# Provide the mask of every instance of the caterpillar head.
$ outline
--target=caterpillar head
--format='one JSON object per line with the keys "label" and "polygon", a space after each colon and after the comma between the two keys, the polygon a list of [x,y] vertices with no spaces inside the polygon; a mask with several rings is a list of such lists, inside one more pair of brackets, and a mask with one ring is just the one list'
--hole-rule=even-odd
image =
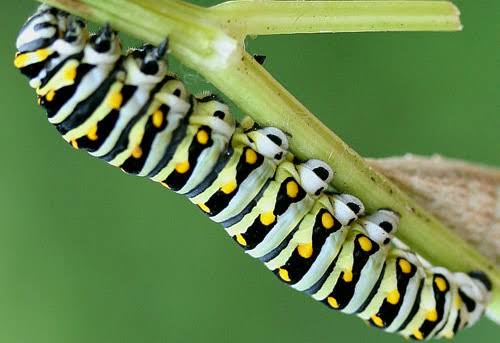
{"label": "caterpillar head", "polygon": [[109,24],[105,24],[98,33],[92,35],[89,40],[89,44],[86,45],[85,50],[85,55],[83,61],[85,63],[96,65],[101,64],[113,64],[120,58],[121,52],[121,45],[116,31],[112,30]]}
{"label": "caterpillar head", "polygon": [[166,74],[167,64],[164,58],[167,50],[168,41],[166,40],[157,47],[147,43],[140,48],[130,50],[125,65],[128,74],[126,83],[130,84],[139,85],[156,84],[162,80]]}
{"label": "caterpillar head", "polygon": [[64,18],[67,14],[56,9],[45,5],[41,5],[33,16],[30,17],[21,29],[17,37],[16,44],[16,48],[20,53],[31,52],[49,47],[60,35],[60,32],[64,32],[65,26],[65,22]]}
{"label": "caterpillar head", "polygon": [[192,115],[190,118],[190,122],[199,125],[205,125],[210,127],[214,134],[219,134],[223,136],[228,140],[230,139],[234,131],[236,123],[234,117],[227,106],[216,94],[206,93],[196,99]]}
{"label": "caterpillar head", "polygon": [[255,146],[256,151],[268,158],[273,160],[278,163],[282,161],[285,157],[288,151],[288,140],[285,134],[280,130],[276,128],[272,127],[265,127],[267,128],[258,129],[247,133],[248,137],[252,140]]}
{"label": "caterpillar head", "polygon": [[332,179],[334,174],[332,169],[324,162],[320,160],[312,159],[302,164],[298,165],[298,169],[300,176],[302,186],[306,192],[310,194],[319,195],[323,191],[327,189],[329,183]]}

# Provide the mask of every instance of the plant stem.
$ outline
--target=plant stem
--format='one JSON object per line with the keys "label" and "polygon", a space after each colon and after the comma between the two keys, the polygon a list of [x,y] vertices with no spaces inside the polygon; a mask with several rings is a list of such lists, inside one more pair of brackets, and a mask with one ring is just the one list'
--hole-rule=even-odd
{"label": "plant stem", "polygon": [[[291,135],[290,144],[292,151],[300,158],[317,158],[328,162],[336,172],[337,176],[332,183],[336,188],[357,195],[371,212],[379,208],[392,208],[401,215],[401,224],[397,235],[414,250],[433,263],[444,266],[454,271],[482,270],[488,274],[494,286],[494,299],[489,311],[500,319],[500,271],[488,260],[426,212],[388,180],[365,163],[362,158],[337,136],[326,127],[249,55],[244,51],[242,41],[231,37],[243,38],[240,33],[228,32],[221,25],[222,11],[214,16],[214,8],[208,9],[197,7],[179,0],[43,0],[50,4],[96,21],[109,22],[115,27],[136,37],[157,44],[168,34],[173,54],[185,64],[200,73],[245,112],[261,124],[279,127]],[[422,15],[427,16],[429,12],[413,11],[408,7],[405,16],[416,18]],[[279,3],[289,7],[289,2],[276,2],[272,13],[279,13]],[[443,29],[440,22],[434,25],[428,22],[427,29]],[[302,7],[315,6],[313,2],[301,2]],[[384,1],[374,1],[373,6],[377,3],[389,3]],[[349,1],[350,5],[355,6],[356,1]],[[260,7],[268,2],[258,2]],[[459,22],[454,29],[460,29]],[[292,24],[288,22],[287,27],[291,28]],[[379,29],[387,26],[380,24]],[[219,9],[229,5],[220,5]],[[425,3],[420,1],[410,3]]]}
{"label": "plant stem", "polygon": [[303,33],[334,32],[396,31],[455,31],[461,29],[458,9],[451,3],[447,1],[249,1],[242,0],[226,2],[211,8],[210,11],[226,31],[240,36]]}

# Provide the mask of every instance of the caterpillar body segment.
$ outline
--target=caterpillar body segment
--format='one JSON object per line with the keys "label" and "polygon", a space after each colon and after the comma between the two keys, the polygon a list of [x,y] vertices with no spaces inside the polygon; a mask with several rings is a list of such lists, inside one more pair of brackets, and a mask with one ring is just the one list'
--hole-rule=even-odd
{"label": "caterpillar body segment", "polygon": [[297,161],[289,151],[287,137],[279,128],[254,126],[250,121],[236,122],[228,106],[213,94],[196,97],[189,94],[182,81],[169,72],[164,58],[167,48],[166,42],[157,47],[146,45],[122,55],[118,35],[107,25],[97,34],[89,35],[83,21],[43,4],[22,28],[16,41],[17,51],[14,64],[30,81],[30,86],[36,89],[39,103],[46,109],[49,120],[69,144],[131,174],[146,177],[186,197],[212,220],[220,224],[232,239],[249,255],[259,260],[280,280],[296,290],[301,291],[334,310],[356,315],[374,327],[418,340],[436,337],[452,338],[459,330],[477,323],[490,299],[491,284],[483,273],[453,273],[444,268],[429,264],[394,238],[400,217],[388,208],[367,215],[362,202],[352,195],[333,192],[328,186],[335,174],[327,164],[319,160]]}

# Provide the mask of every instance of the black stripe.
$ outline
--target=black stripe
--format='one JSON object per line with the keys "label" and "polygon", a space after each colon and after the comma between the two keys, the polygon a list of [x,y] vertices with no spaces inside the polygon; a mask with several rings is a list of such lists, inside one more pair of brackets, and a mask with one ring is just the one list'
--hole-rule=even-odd
{"label": "black stripe", "polygon": [[302,292],[306,293],[304,294],[313,295],[319,291],[328,278],[335,268],[336,266],[337,261],[343,250],[343,245],[339,250],[336,256],[327,269],[318,281],[315,282],[312,286]]}
{"label": "black stripe", "polygon": [[121,70],[121,62],[117,62],[113,71],[89,97],[78,104],[70,115],[61,123],[57,125],[57,128],[63,135],[69,131],[83,124],[94,112],[102,103],[109,92],[109,90],[116,80],[117,73]]}
{"label": "black stripe", "polygon": [[[140,146],[142,153],[141,158],[135,158],[131,156],[119,167],[125,172],[131,174],[138,174],[143,168],[151,152],[152,147],[153,143],[159,133],[160,134],[168,125],[168,112],[170,111],[170,107],[166,104],[162,104],[159,109],[164,115],[164,121],[160,127],[156,127],[153,123],[153,116],[150,116],[147,122],[144,130],[144,134],[139,146]],[[168,144],[162,147],[165,149],[168,147]],[[176,130],[172,130],[172,134]]]}
{"label": "black stripe", "polygon": [[220,172],[224,169],[231,158],[234,152],[234,150],[230,144],[227,150],[219,156],[214,168],[204,180],[199,185],[189,192],[185,194],[188,198],[193,198],[205,191],[217,178]]}
{"label": "black stripe", "polygon": [[354,313],[360,313],[364,311],[368,306],[378,292],[383,279],[384,279],[384,276],[386,268],[386,263],[384,263],[378,278],[372,289],[369,294],[365,300],[361,305]]}
{"label": "black stripe", "polygon": [[257,160],[254,164],[250,164],[246,162],[246,150],[254,150],[248,147],[243,149],[243,150],[238,163],[236,167],[236,184],[237,186],[235,190],[229,194],[225,194],[222,190],[218,190],[204,203],[210,210],[209,216],[214,216],[218,214],[224,210],[228,205],[233,198],[237,195],[241,184],[248,178],[250,174],[256,170],[262,165],[264,161],[264,157],[256,152]]}
{"label": "black stripe", "polygon": [[168,146],[163,156],[159,162],[147,176],[151,178],[158,174],[170,161],[174,155],[180,143],[182,142],[186,135],[188,124],[189,126],[189,118],[192,114],[193,106],[192,97],[190,99],[191,104],[190,109],[185,117],[184,117],[179,126],[173,133],[171,141]]}
{"label": "black stripe", "polygon": [[[135,125],[143,116],[148,114],[147,111],[150,106],[155,94],[160,90],[164,83],[160,82],[151,90],[149,94],[149,98],[143,106],[139,110],[129,121],[125,127],[122,131],[114,147],[106,154],[100,158],[106,161],[111,161],[119,154],[127,149],[129,144],[129,136],[130,132]],[[131,88],[129,89],[134,92],[139,88],[136,86],[125,85],[122,89],[122,92],[127,92],[126,88]]]}
{"label": "black stripe", "polygon": [[270,181],[272,180],[268,180],[259,192],[248,204],[241,212],[234,216],[226,220],[219,223],[220,224],[225,228],[231,227],[232,226],[240,221],[246,215],[251,212],[251,211],[262,197],[264,193],[269,186]]}
{"label": "black stripe", "polygon": [[[371,256],[379,250],[379,246],[367,236],[363,234],[357,234],[354,240],[353,263],[351,272],[352,274],[352,280],[348,282],[343,279],[344,271],[341,272],[333,289],[330,293],[329,296],[332,296],[336,299],[339,306],[336,310],[342,310],[349,304],[354,296],[356,290],[356,286],[361,277],[361,273]],[[370,240],[372,244],[372,249],[369,251],[364,251],[361,247],[358,239],[364,237]],[[328,297],[323,301],[327,303]]]}
{"label": "black stripe", "polygon": [[425,279],[422,279],[419,286],[413,305],[407,317],[404,321],[396,331],[399,332],[399,331],[403,331],[417,313],[420,307],[421,294],[424,286],[424,283]]}

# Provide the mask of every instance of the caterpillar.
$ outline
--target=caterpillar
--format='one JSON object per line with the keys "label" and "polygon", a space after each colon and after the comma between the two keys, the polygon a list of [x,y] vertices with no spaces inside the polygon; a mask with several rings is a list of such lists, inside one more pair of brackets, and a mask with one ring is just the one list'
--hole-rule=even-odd
{"label": "caterpillar", "polygon": [[288,137],[282,130],[272,127],[261,127],[247,117],[238,124],[227,105],[215,94],[206,94],[196,97],[189,94],[183,82],[166,69],[167,40],[157,46],[147,44],[123,54],[117,33],[107,24],[97,34],[88,34],[84,20],[43,4],[25,23],[17,37],[14,64],[29,80],[30,86],[36,90],[38,102],[47,112],[48,120],[74,149],[83,150],[130,174],[146,177],[177,193],[184,195],[212,220],[218,223],[247,254],[259,260],[282,282],[335,310],[355,315],[376,328],[418,340],[439,337],[452,338],[458,331],[476,323],[485,311],[491,296],[491,283],[484,273],[476,271],[468,273],[452,272],[443,267],[433,266],[394,237],[399,223],[399,215],[390,209],[382,209],[367,215],[363,203],[353,195],[341,193],[329,186],[335,172],[325,162],[313,159],[300,162],[288,149]]}

